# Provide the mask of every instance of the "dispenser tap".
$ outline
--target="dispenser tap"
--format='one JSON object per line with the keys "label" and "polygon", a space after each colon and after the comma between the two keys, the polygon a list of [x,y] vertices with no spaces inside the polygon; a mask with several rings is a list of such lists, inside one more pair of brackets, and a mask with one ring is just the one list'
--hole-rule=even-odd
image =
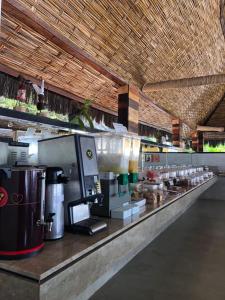
{"label": "dispenser tap", "polygon": [[50,232],[51,232],[54,220],[55,213],[49,213],[47,218],[46,221],[47,231]]}

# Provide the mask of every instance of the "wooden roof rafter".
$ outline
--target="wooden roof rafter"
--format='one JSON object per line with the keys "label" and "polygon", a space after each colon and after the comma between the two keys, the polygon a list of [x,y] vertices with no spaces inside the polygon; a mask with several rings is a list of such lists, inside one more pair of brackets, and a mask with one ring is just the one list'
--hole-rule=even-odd
{"label": "wooden roof rafter", "polygon": [[[93,1],[67,1],[3,0],[5,2],[24,7],[42,22],[47,22],[55,31],[56,36],[60,33],[76,47],[104,68],[109,68],[122,79],[122,86],[125,82],[131,82],[141,88],[145,82],[158,82],[162,80],[170,80],[182,78],[193,78],[210,74],[225,74],[224,55],[224,37],[221,30],[219,5],[222,0],[214,1],[209,1],[200,0],[194,3],[188,1],[185,5],[179,0],[173,0],[169,6],[167,2],[157,2],[146,8],[144,1],[136,1],[132,3],[128,0],[116,4],[107,0]],[[29,66],[32,71],[32,76],[39,78],[40,73],[38,68],[44,64],[39,64],[40,56],[45,51],[50,63],[46,62],[46,67],[42,69],[45,81],[84,98],[91,98],[98,104],[117,111],[117,84],[102,73],[95,71],[91,64],[83,63],[82,77],[79,76],[78,72],[74,66],[76,61],[80,68],[80,61],[55,44],[54,38],[48,42],[48,38],[43,37],[43,40],[53,48],[53,58],[51,62],[51,50],[49,54],[45,48],[32,52],[32,65],[26,57],[29,49],[18,43],[19,37],[29,39],[25,32],[32,33],[31,39],[36,36],[42,41],[39,32],[31,32],[25,22],[23,12],[22,28],[17,36],[12,32],[13,37],[3,53],[4,63],[19,72],[23,71],[29,75]],[[194,128],[198,124],[202,124],[205,118],[220,99],[224,91],[225,85],[221,84],[192,87],[149,92],[149,102],[146,97],[141,111],[149,117],[141,118],[146,122],[150,120],[157,123],[159,119],[166,128],[169,121],[162,119],[159,110],[153,107],[152,103],[172,115],[176,115],[187,124]],[[8,13],[5,18],[20,23],[12,13]],[[54,53],[54,48],[61,54],[57,57]],[[10,63],[10,58],[15,58],[15,64]],[[18,57],[14,57],[13,51],[17,51]],[[87,71],[91,72],[90,81]],[[16,50],[14,46],[18,46],[20,52]],[[119,11],[123,15],[122,19]],[[45,58],[45,53],[41,56]],[[77,72],[77,76],[73,70]]]}
{"label": "wooden roof rafter", "polygon": [[142,90],[145,92],[158,91],[156,90],[168,89],[183,88],[199,86],[210,85],[225,84],[225,74],[213,74],[215,75],[199,76],[200,77],[185,78],[173,80],[164,81],[152,83],[147,83],[144,85]]}
{"label": "wooden roof rafter", "polygon": [[79,60],[84,63],[90,66],[97,71],[120,86],[128,83],[119,76],[99,62],[98,62],[88,54],[81,49],[69,40],[68,38],[58,31],[55,30],[53,26],[51,26],[46,22],[40,18],[34,13],[23,5],[17,1],[11,0],[4,0],[2,6],[2,10],[9,14],[29,27],[46,38],[47,39],[62,49],[66,52]]}
{"label": "wooden roof rafter", "polygon": [[[84,103],[85,99],[79,96],[64,90],[60,88],[49,83],[46,83],[45,85],[48,90],[56,93],[60,95],[68,98],[72,100],[77,102]],[[33,83],[40,84],[41,77],[39,81],[39,79],[22,72],[19,72],[3,64],[1,64],[0,67],[0,72],[3,72],[15,77],[17,77],[20,75],[27,80],[29,80],[33,82]],[[93,103],[92,106],[94,108],[113,115],[117,116],[117,113],[114,111],[98,105]]]}

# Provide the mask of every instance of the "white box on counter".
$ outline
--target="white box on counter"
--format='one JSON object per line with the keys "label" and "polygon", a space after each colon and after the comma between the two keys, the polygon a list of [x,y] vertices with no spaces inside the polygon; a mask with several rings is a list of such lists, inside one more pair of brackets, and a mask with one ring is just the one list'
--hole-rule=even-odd
{"label": "white box on counter", "polygon": [[125,219],[131,216],[132,215],[132,211],[130,207],[124,206],[117,208],[111,211],[111,217],[117,219]]}
{"label": "white box on counter", "polygon": [[136,205],[140,207],[144,206],[146,203],[146,199],[141,199],[139,200],[132,200],[132,202],[131,203]]}

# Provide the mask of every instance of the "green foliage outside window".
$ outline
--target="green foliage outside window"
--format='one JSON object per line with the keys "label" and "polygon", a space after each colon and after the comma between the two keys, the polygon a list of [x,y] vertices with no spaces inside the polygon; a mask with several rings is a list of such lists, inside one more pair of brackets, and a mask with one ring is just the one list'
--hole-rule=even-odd
{"label": "green foliage outside window", "polygon": [[218,144],[214,146],[210,146],[209,144],[204,144],[204,146],[203,151],[206,152],[225,152],[225,144],[223,143],[218,143]]}

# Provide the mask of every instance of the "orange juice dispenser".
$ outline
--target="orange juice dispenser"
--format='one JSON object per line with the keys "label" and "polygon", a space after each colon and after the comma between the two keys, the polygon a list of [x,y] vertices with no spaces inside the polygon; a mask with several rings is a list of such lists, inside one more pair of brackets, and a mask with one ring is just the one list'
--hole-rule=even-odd
{"label": "orange juice dispenser", "polygon": [[128,172],[131,148],[131,142],[132,140],[130,136],[120,133],[108,132],[106,133],[100,133],[95,135],[96,147],[97,151],[98,163],[102,192],[104,196],[104,203],[102,207],[93,208],[94,213],[101,216],[111,216],[111,211],[119,207],[123,206],[123,204],[131,200],[129,190],[129,185]]}
{"label": "orange juice dispenser", "polygon": [[138,181],[138,169],[139,157],[141,140],[140,137],[136,136],[132,136],[131,141],[131,148],[129,160],[129,169],[128,167],[129,175],[129,182],[132,183],[137,183]]}

